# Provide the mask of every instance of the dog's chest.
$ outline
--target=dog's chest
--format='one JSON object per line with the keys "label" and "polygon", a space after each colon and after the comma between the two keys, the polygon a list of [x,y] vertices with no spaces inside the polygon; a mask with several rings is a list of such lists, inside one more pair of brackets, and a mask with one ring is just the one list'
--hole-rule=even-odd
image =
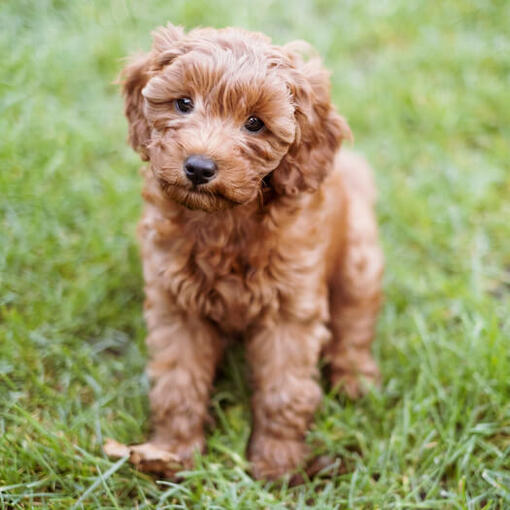
{"label": "dog's chest", "polygon": [[166,270],[168,288],[177,303],[182,309],[214,321],[222,329],[228,332],[238,332],[243,330],[251,323],[272,307],[277,307],[278,285],[270,270],[271,260],[275,255],[274,251],[263,242],[247,242],[246,238],[233,236],[229,239],[209,238],[204,242],[196,241],[192,243],[175,243],[167,256],[168,266]]}

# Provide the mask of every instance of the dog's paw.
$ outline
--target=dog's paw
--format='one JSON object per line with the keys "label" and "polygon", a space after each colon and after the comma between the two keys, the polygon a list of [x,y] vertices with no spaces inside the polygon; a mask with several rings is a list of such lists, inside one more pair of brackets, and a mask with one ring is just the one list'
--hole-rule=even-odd
{"label": "dog's paw", "polygon": [[260,434],[252,437],[248,450],[248,457],[251,463],[251,472],[253,477],[257,479],[276,480],[287,474],[290,474],[303,465],[305,458],[309,451],[307,446],[304,442],[300,440],[277,438],[273,436]]}
{"label": "dog's paw", "polygon": [[330,376],[331,387],[342,392],[352,399],[357,399],[367,394],[372,387],[380,388],[381,377],[379,370],[374,360],[370,360],[372,361],[361,367],[356,371],[349,371],[332,369]]}
{"label": "dog's paw", "polygon": [[116,458],[129,456],[129,461],[133,464],[135,468],[143,472],[153,473],[161,476],[165,478],[175,480],[178,472],[192,467],[193,463],[193,455],[196,451],[200,451],[202,446],[200,442],[178,443],[165,443],[153,441],[135,445],[124,445],[112,439],[107,439],[103,448],[105,452],[108,456]]}

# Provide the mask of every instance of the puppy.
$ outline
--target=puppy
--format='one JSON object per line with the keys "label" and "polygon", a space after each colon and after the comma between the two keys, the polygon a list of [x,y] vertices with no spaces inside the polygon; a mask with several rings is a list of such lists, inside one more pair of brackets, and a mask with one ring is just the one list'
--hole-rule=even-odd
{"label": "puppy", "polygon": [[330,382],[354,398],[362,393],[366,382],[377,383],[379,374],[369,349],[381,299],[382,256],[373,209],[375,193],[370,170],[361,157],[339,150],[343,140],[351,138],[349,127],[330,102],[329,75],[307,45],[301,41],[277,47],[264,35],[233,28],[193,30],[186,34],[182,28],[169,25],[154,31],[152,51],[131,60],[121,75],[130,144],[148,164],[144,174],[144,214],[139,226],[146,294],[145,315],[151,360],[148,369],[153,385],[150,395],[154,433],[150,442],[130,448],[131,460],[141,469],[172,477],[176,470],[191,467],[194,453],[205,448],[204,429],[215,372],[229,339],[243,338],[253,390],[252,403],[253,428],[247,451],[255,478],[276,479],[302,466],[307,454],[305,435],[321,398],[317,364],[322,354],[329,365]]}

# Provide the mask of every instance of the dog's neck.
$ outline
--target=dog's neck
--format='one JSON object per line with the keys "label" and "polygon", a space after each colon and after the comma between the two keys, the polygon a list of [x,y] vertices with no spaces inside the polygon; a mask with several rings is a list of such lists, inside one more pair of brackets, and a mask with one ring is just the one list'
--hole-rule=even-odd
{"label": "dog's neck", "polygon": [[272,229],[267,220],[276,205],[275,201],[266,204],[261,201],[264,199],[258,199],[246,204],[215,212],[209,212],[198,210],[191,210],[181,205],[174,203],[170,206],[176,211],[172,218],[186,231],[210,240],[215,234],[222,237],[225,243],[235,243],[242,239],[255,239],[260,236],[265,236]]}

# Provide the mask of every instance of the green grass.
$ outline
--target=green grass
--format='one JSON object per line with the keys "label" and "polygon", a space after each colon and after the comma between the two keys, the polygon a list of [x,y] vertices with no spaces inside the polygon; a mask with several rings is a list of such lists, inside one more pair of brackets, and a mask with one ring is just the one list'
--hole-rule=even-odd
{"label": "green grass", "polygon": [[[510,509],[510,38],[510,1],[496,1],[294,1],[111,1],[15,0],[0,3],[0,508],[198,508]],[[279,43],[302,37],[318,48],[332,72],[334,100],[354,131],[357,149],[366,154],[376,170],[380,193],[378,212],[387,261],[385,304],[374,349],[384,376],[383,389],[356,403],[327,394],[308,439],[319,452],[330,451],[342,460],[341,474],[320,477],[296,488],[254,482],[247,474],[244,450],[249,431],[249,394],[240,352],[229,353],[211,403],[216,424],[209,435],[208,452],[178,486],[132,471],[125,461],[112,462],[101,452],[103,439],[109,436],[125,442],[141,441],[147,434],[148,413],[141,275],[134,232],[141,205],[137,156],[125,145],[126,127],[115,79],[126,53],[149,48],[149,30],[169,20],[187,27],[237,25],[266,32]]]}

